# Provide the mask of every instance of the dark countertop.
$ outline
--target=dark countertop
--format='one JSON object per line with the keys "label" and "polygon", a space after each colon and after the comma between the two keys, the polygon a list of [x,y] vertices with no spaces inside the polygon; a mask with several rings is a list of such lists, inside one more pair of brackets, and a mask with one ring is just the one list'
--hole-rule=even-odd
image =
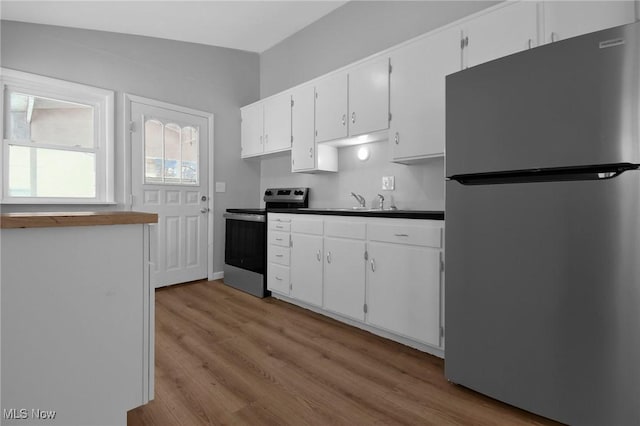
{"label": "dark countertop", "polygon": [[401,210],[363,210],[343,208],[296,208],[292,209],[270,209],[269,213],[309,214],[320,215],[356,216],[369,217],[400,218],[413,219],[444,220],[444,211]]}

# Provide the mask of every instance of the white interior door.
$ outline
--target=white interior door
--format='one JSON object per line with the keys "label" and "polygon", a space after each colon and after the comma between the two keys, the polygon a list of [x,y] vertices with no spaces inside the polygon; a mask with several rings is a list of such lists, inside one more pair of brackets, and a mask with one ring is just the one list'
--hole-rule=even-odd
{"label": "white interior door", "polygon": [[208,222],[209,216],[208,159],[209,123],[205,117],[137,102],[131,102],[131,110],[132,204],[133,210],[157,213],[159,217],[157,229],[151,240],[151,281],[157,287],[207,278],[208,254]]}

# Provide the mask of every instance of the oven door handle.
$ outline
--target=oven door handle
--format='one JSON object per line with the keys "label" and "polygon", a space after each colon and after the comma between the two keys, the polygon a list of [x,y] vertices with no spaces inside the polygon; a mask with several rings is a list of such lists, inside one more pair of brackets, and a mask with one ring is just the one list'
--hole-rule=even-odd
{"label": "oven door handle", "polygon": [[224,212],[223,217],[227,219],[244,221],[259,222],[265,222],[265,216],[263,215],[252,214],[232,213],[225,213]]}

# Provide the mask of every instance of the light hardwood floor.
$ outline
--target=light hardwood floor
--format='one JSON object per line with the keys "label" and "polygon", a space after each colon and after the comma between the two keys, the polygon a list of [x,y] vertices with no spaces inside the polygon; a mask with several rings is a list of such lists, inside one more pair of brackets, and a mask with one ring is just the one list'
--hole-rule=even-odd
{"label": "light hardwood floor", "polygon": [[272,298],[259,299],[227,287],[219,281],[201,282],[160,289],[156,293],[156,351],[155,400],[128,413],[128,426],[151,425],[343,425],[403,424],[408,425],[546,425],[555,423],[501,403],[459,386],[448,383],[443,374],[443,363],[440,359]]}

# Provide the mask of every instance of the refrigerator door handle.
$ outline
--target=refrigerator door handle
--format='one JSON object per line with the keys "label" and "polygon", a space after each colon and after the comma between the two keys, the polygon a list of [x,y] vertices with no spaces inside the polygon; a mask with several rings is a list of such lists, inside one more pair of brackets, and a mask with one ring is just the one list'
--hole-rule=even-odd
{"label": "refrigerator door handle", "polygon": [[470,174],[455,175],[448,178],[464,185],[488,185],[518,183],[551,182],[558,181],[572,181],[595,180],[611,179],[616,177],[627,171],[640,169],[640,164],[624,163],[617,163],[594,166],[583,166],[560,168],[534,169]]}

